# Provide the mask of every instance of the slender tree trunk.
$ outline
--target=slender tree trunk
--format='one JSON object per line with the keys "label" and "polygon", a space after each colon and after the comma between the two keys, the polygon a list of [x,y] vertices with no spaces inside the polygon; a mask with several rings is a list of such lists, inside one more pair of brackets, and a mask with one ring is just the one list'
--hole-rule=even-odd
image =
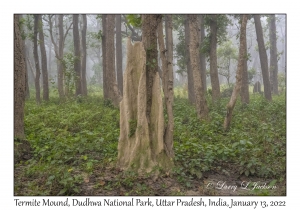
{"label": "slender tree trunk", "polygon": [[187,70],[188,86],[188,97],[191,104],[194,104],[195,102],[195,95],[193,77],[193,72],[191,66],[189,46],[190,44],[190,30],[187,15],[185,18],[184,28],[185,26],[185,43],[186,61]]}
{"label": "slender tree trunk", "polygon": [[25,64],[25,60],[23,56],[23,46],[21,34],[19,26],[19,15],[14,15],[14,162],[16,163],[23,159],[29,159],[28,155],[30,152],[30,146],[29,141],[25,140],[24,125],[24,116],[25,96],[26,92],[25,87],[26,73]]}
{"label": "slender tree trunk", "polygon": [[266,51],[263,37],[263,33],[260,19],[260,15],[254,15],[255,26],[256,30],[257,39],[259,51],[260,60],[262,73],[263,78],[264,90],[264,94],[266,99],[270,101],[272,101],[271,89],[269,77],[268,68],[268,60]]}
{"label": "slender tree trunk", "polygon": [[63,57],[64,39],[63,22],[63,15],[58,15],[58,27],[59,31],[58,50],[58,79],[58,86],[59,98],[62,99],[64,98],[63,81],[63,68],[64,68],[62,63]]}
{"label": "slender tree trunk", "polygon": [[[28,71],[26,59],[26,48],[25,39],[22,39],[23,56],[24,60],[25,68],[25,92],[26,90],[25,98],[28,99],[30,98],[29,84],[28,81]],[[22,17],[22,15],[19,15],[19,19],[23,18]]]}
{"label": "slender tree trunk", "polygon": [[218,75],[217,60],[217,15],[211,15],[210,28],[211,33],[210,50],[210,72],[212,91],[212,97],[213,101],[216,101],[220,96],[220,88]]}
{"label": "slender tree trunk", "polygon": [[19,26],[19,19],[18,15],[14,15],[14,137],[19,139],[23,139],[25,138],[24,129],[24,115],[25,95],[25,61],[23,55],[23,46],[21,34]]}
{"label": "slender tree trunk", "polygon": [[174,128],[173,111],[173,58],[173,48],[172,25],[172,15],[165,15],[166,33],[166,49],[165,47],[163,35],[163,29],[162,20],[158,24],[158,41],[159,45],[160,55],[162,66],[162,81],[164,96],[165,106],[167,111],[168,121],[165,131],[164,136],[164,142],[166,154],[170,157],[174,157],[173,144],[173,132]]}
{"label": "slender tree trunk", "polygon": [[[241,95],[241,99],[242,103],[249,104],[250,99],[249,95],[249,91],[248,76],[247,57],[246,57],[244,62],[244,65],[242,74],[242,78]],[[245,43],[245,56],[248,56],[247,55],[247,40]]]}
{"label": "slender tree trunk", "polygon": [[38,15],[34,15],[34,36],[33,40],[34,44],[33,51],[35,63],[36,74],[35,75],[35,81],[36,97],[36,101],[39,105],[40,101],[40,68],[38,54],[38,42],[37,38],[38,30],[38,22],[39,20]]}
{"label": "slender tree trunk", "polygon": [[192,66],[194,84],[195,98],[197,114],[200,119],[207,119],[208,117],[208,109],[202,82],[200,73],[201,71],[200,67],[199,42],[199,36],[198,32],[199,24],[198,20],[197,15],[188,15],[190,32],[190,46],[189,48],[190,52],[191,68]]}
{"label": "slender tree trunk", "polygon": [[86,15],[82,15],[83,23],[81,42],[82,50],[82,57],[81,70],[82,88],[82,94],[83,96],[87,96],[87,89],[86,72],[86,57],[87,59],[86,50],[86,39],[87,23],[87,19]]}
{"label": "slender tree trunk", "polygon": [[39,21],[39,38],[40,44],[41,60],[42,64],[41,65],[42,69],[43,89],[43,100],[48,101],[49,99],[49,92],[48,77],[47,62],[47,58],[46,53],[44,36],[43,31],[42,15],[38,15]]}
{"label": "slender tree trunk", "polygon": [[73,15],[73,32],[74,50],[74,57],[75,55],[74,68],[76,77],[75,82],[76,89],[75,94],[77,96],[82,94],[81,79],[81,65],[80,58],[81,60],[80,49],[80,42],[78,24],[78,15]]}
{"label": "slender tree trunk", "polygon": [[277,45],[276,30],[275,15],[270,15],[269,18],[270,18],[269,27],[270,46],[270,73],[271,89],[274,94],[278,94],[278,70],[277,51]]}
{"label": "slender tree trunk", "polygon": [[120,15],[115,15],[116,17],[116,56],[117,74],[117,81],[119,90],[121,95],[123,95],[123,78],[122,61],[122,45],[121,28],[121,15],[119,14]]}
{"label": "slender tree trunk", "polygon": [[108,91],[107,82],[106,77],[107,79],[106,73],[107,75],[106,58],[106,41],[107,37],[106,33],[107,29],[107,15],[104,15],[103,13],[102,18],[102,54],[103,62],[102,60],[103,70],[103,92],[104,98],[108,98]]}
{"label": "slender tree trunk", "polygon": [[242,21],[240,29],[240,43],[239,54],[238,67],[236,77],[236,84],[233,91],[229,102],[227,105],[227,113],[224,122],[224,130],[228,130],[232,119],[233,110],[242,85],[242,77],[244,66],[244,65],[246,58],[245,54],[246,50],[246,31],[247,19],[247,15],[242,15]]}
{"label": "slender tree trunk", "polygon": [[[206,79],[206,61],[205,54],[200,52],[200,63],[201,75],[202,85],[205,92],[206,92],[207,88]],[[205,32],[204,23],[203,15],[199,15],[200,32],[200,47],[204,41],[205,36]]]}
{"label": "slender tree trunk", "polygon": [[106,69],[106,76],[105,80],[107,80],[107,99],[111,100],[111,101],[115,107],[119,107],[119,104],[121,99],[118,88],[116,80],[115,67],[115,48],[114,39],[115,19],[115,15],[107,15],[106,36]]}
{"label": "slender tree trunk", "polygon": [[51,79],[53,77],[50,75],[54,74],[52,72],[51,66],[52,68],[51,63],[52,65],[52,46],[51,39],[49,36],[49,48],[48,55],[49,53],[48,60],[48,72],[50,76]]}

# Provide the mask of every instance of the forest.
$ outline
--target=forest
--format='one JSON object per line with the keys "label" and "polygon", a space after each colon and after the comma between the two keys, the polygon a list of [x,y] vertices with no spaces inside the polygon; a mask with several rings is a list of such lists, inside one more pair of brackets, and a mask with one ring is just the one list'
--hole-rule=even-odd
{"label": "forest", "polygon": [[14,14],[14,196],[60,196],[153,196],[248,195],[281,196],[286,195],[286,14]]}

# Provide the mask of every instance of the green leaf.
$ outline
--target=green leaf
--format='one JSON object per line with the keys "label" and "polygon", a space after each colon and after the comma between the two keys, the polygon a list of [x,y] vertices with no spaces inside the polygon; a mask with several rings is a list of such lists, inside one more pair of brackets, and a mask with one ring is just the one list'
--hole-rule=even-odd
{"label": "green leaf", "polygon": [[60,195],[64,195],[67,190],[65,187],[64,189],[60,190],[61,191],[57,194]]}

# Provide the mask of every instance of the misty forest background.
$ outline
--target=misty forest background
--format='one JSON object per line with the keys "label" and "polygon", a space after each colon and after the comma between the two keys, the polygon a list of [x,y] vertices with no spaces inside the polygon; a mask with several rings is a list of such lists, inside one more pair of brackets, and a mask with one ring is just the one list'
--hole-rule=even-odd
{"label": "misty forest background", "polygon": [[[137,15],[102,15],[25,14],[14,15],[15,27],[15,84],[14,195],[285,195],[286,173],[286,16],[282,14],[254,15]],[[137,112],[141,107],[126,107],[123,103],[139,96],[140,78],[134,70],[145,57],[146,95],[145,115],[148,120],[144,125],[138,116],[128,120],[121,112]],[[221,190],[206,188],[207,183],[225,180],[227,185],[239,185],[246,180],[277,187],[275,190]],[[155,118],[157,98],[162,98],[164,125],[153,129],[153,119],[159,119],[159,112]],[[159,135],[163,133],[160,153],[154,144],[153,135]],[[139,127],[149,126],[149,138],[139,136]],[[136,46],[141,42],[146,50],[128,49],[129,44]],[[132,149],[142,147],[143,137],[149,140],[150,148]],[[156,74],[159,79],[159,93],[154,92]]]}

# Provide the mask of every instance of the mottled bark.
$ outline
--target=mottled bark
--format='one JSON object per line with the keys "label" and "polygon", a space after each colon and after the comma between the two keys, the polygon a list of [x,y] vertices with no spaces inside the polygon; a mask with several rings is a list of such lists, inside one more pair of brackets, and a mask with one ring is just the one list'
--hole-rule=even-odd
{"label": "mottled bark", "polygon": [[264,94],[266,99],[270,101],[272,101],[271,89],[269,77],[268,68],[268,60],[266,51],[263,37],[263,33],[260,19],[260,15],[254,15],[255,26],[256,30],[257,40],[258,44],[260,61],[263,79],[264,89]]}
{"label": "mottled bark", "polygon": [[25,61],[23,55],[23,49],[22,45],[23,45],[20,31],[19,26],[19,19],[18,15],[14,15],[14,137],[17,138],[23,139],[25,138],[24,129],[24,116],[25,94]]}
{"label": "mottled bark", "polygon": [[83,25],[82,30],[81,43],[82,51],[81,68],[81,72],[82,90],[82,94],[83,96],[87,96],[87,89],[86,72],[86,60],[87,56],[86,51],[86,39],[87,23],[87,19],[86,15],[82,15],[82,19]]}
{"label": "mottled bark", "polygon": [[[242,81],[241,92],[240,96],[241,94],[241,99],[242,103],[249,104],[250,99],[249,95],[249,91],[248,76],[248,72],[247,61],[248,59],[247,56],[244,62],[243,70],[242,75]],[[247,52],[247,42],[246,40],[245,47],[245,55],[246,57],[248,53]]]}
{"label": "mottled bark", "polygon": [[246,54],[245,56],[246,50],[246,34],[247,16],[249,15],[242,15],[242,20],[240,30],[240,40],[239,55],[238,66],[236,76],[236,84],[233,91],[229,102],[227,105],[227,111],[226,116],[224,122],[224,130],[228,130],[232,119],[233,110],[242,85],[242,77],[244,66],[244,65],[246,58]]}
{"label": "mottled bark", "polygon": [[116,60],[117,74],[117,78],[118,88],[120,92],[121,95],[123,95],[123,78],[122,61],[122,44],[121,27],[121,15],[119,14],[120,15],[115,15],[116,19]]}
{"label": "mottled bark", "polygon": [[174,128],[173,111],[173,58],[173,48],[172,25],[172,15],[165,15],[166,35],[166,49],[165,46],[163,34],[163,29],[162,20],[158,24],[158,31],[157,29],[159,47],[160,55],[162,66],[162,83],[164,95],[164,101],[167,113],[168,119],[164,135],[164,144],[166,153],[170,157],[174,157],[173,144],[173,132]]}
{"label": "mottled bark", "polygon": [[43,100],[48,101],[49,99],[49,89],[48,78],[47,61],[47,57],[46,53],[44,36],[43,31],[42,15],[38,15],[39,21],[39,40],[41,56],[41,64],[43,84]]}
{"label": "mottled bark", "polygon": [[197,114],[200,119],[207,119],[208,117],[208,109],[202,82],[200,71],[201,73],[200,65],[199,44],[199,31],[198,33],[199,24],[198,20],[197,15],[188,15],[189,24],[190,32],[190,46],[189,48],[190,52],[191,68],[192,66],[193,75],[195,96],[196,108]]}
{"label": "mottled bark", "polygon": [[30,146],[29,141],[25,140],[24,125],[24,117],[25,95],[25,73],[26,75],[25,66],[25,60],[23,56],[23,46],[22,39],[19,26],[19,19],[18,15],[14,15],[14,163],[16,163],[23,159],[28,159],[30,158],[28,154],[30,153]]}
{"label": "mottled bark", "polygon": [[106,78],[103,79],[107,81],[107,98],[105,99],[109,99],[112,102],[115,107],[119,107],[119,104],[121,100],[116,80],[115,65],[115,48],[114,39],[115,19],[115,15],[107,15],[106,36],[106,69]]}
{"label": "mottled bark", "polygon": [[213,101],[216,101],[220,96],[220,88],[218,75],[217,60],[217,15],[211,15],[210,28],[211,35],[210,40],[210,74],[212,90],[212,97]]}
{"label": "mottled bark", "polygon": [[[206,92],[207,88],[206,79],[206,61],[205,54],[200,52],[200,64],[202,85],[205,92]],[[204,19],[203,15],[199,15],[198,18],[199,18],[200,30],[200,47],[203,42],[205,37]]]}
{"label": "mottled bark", "polygon": [[75,96],[81,95],[82,94],[81,75],[81,61],[80,46],[80,42],[78,24],[78,15],[73,15],[73,33],[74,51],[75,60],[74,63],[74,69],[76,77],[75,80]]}
{"label": "mottled bark", "polygon": [[33,51],[35,63],[35,71],[36,69],[35,77],[35,81],[36,97],[36,101],[39,105],[40,101],[40,69],[38,53],[38,42],[37,38],[38,30],[38,22],[39,20],[38,15],[34,15],[34,31],[33,44],[34,42]]}
{"label": "mottled bark", "polygon": [[271,89],[274,94],[278,94],[278,67],[277,48],[276,27],[275,19],[275,15],[269,15],[269,29],[270,47],[270,81]]}
{"label": "mottled bark", "polygon": [[187,16],[185,16],[185,20],[184,24],[185,30],[185,46],[186,58],[185,56],[187,69],[188,87],[188,98],[190,102],[190,103],[194,104],[195,102],[194,81],[193,83],[193,72],[191,66],[189,46],[190,44],[190,30]]}

